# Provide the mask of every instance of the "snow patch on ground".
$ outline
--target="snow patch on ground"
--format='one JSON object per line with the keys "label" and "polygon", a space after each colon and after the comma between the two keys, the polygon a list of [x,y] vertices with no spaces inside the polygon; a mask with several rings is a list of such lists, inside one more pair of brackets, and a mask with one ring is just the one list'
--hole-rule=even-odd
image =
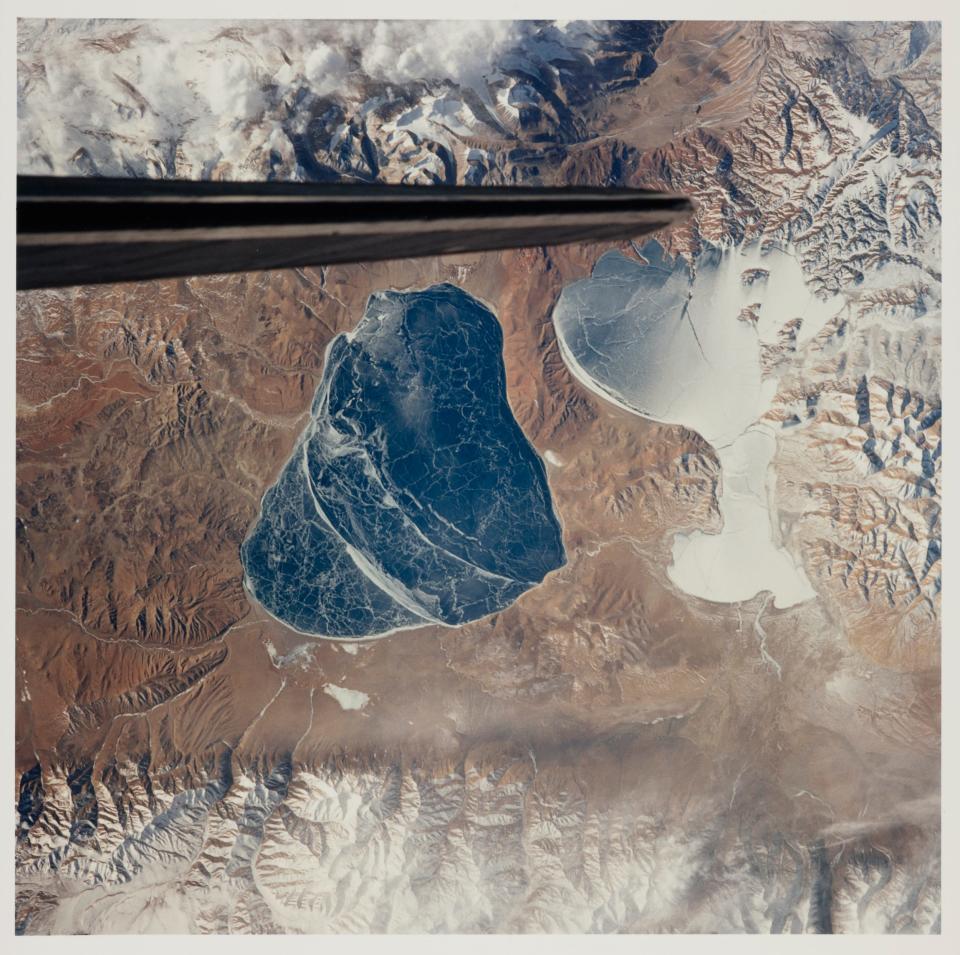
{"label": "snow patch on ground", "polygon": [[369,701],[369,696],[361,691],[353,690],[332,684],[327,684],[323,686],[323,691],[337,701],[343,710],[359,710],[364,708]]}

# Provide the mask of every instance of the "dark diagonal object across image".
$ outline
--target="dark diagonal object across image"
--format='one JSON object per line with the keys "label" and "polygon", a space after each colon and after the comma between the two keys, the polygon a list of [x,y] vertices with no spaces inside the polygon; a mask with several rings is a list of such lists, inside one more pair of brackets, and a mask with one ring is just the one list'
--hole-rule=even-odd
{"label": "dark diagonal object across image", "polygon": [[599,188],[476,187],[154,180],[37,176],[17,177],[17,289],[25,289],[147,280],[160,278],[359,262],[576,242],[627,240],[669,227],[692,213],[693,204],[684,196],[639,189]]}

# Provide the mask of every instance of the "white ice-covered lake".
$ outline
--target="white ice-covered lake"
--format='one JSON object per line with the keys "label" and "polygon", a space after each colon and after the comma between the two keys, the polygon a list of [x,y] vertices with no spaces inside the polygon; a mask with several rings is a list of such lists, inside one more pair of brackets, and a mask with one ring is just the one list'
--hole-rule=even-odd
{"label": "white ice-covered lake", "polygon": [[612,251],[601,257],[590,277],[565,288],[552,315],[565,362],[582,384],[623,408],[657,421],[685,426],[700,433],[716,450],[723,470],[719,503],[723,524],[720,534],[676,534],[668,577],[683,591],[708,600],[730,602],[745,601],[763,590],[773,592],[775,607],[792,606],[815,595],[800,563],[782,546],[770,470],[779,429],[762,420],[777,391],[777,378],[762,373],[762,346],[776,344],[785,324],[800,318],[797,346],[810,339],[842,306],[838,300],[821,301],[806,287],[799,262],[785,250],[753,246],[707,251],[692,265],[666,255],[658,242],[648,242],[641,250],[646,263]]}

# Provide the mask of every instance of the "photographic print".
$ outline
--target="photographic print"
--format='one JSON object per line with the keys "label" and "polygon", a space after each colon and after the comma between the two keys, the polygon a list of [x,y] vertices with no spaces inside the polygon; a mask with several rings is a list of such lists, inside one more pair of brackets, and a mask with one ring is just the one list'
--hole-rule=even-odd
{"label": "photographic print", "polygon": [[19,934],[576,933],[940,934],[941,361],[941,28],[938,22],[21,19],[17,29],[15,933]]}

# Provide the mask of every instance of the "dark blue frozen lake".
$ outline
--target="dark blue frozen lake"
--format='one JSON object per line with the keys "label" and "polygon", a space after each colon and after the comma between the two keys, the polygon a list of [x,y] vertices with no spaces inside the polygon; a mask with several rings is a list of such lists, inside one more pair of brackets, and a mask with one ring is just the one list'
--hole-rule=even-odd
{"label": "dark blue frozen lake", "polygon": [[259,520],[241,549],[249,589],[273,615],[301,631],[330,637],[361,637],[428,623],[461,624],[500,610],[565,562],[560,526],[554,513],[543,463],[516,423],[506,398],[501,329],[494,315],[470,295],[447,283],[419,292],[373,294],[356,330],[331,342],[323,377],[313,403],[311,422],[276,484],[265,494]]}

